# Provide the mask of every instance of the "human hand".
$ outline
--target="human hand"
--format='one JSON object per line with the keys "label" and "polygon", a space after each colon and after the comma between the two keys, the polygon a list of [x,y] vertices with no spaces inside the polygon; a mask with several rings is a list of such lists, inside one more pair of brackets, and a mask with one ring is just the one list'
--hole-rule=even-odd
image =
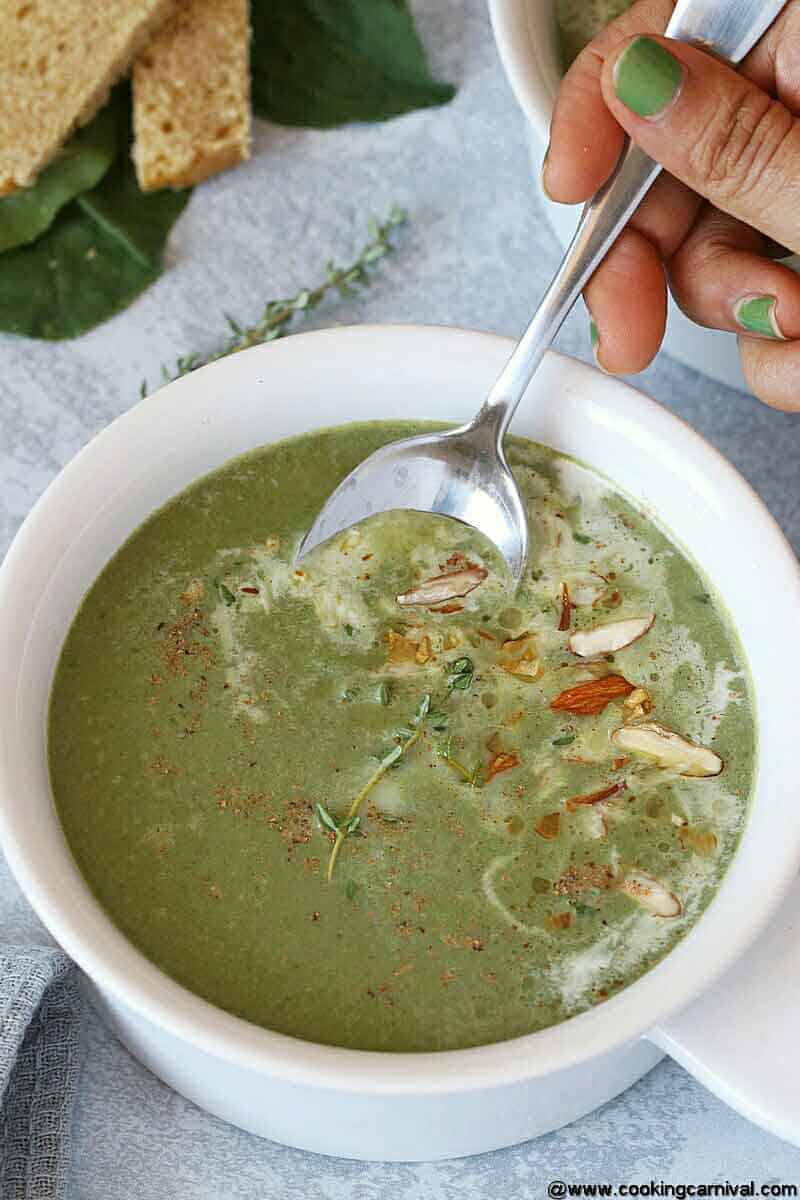
{"label": "human hand", "polygon": [[779,409],[800,411],[800,277],[775,259],[800,252],[800,89],[800,0],[792,1],[737,72],[698,49],[654,35],[665,28],[674,5],[669,0],[640,0],[585,48],[563,80],[555,110],[543,176],[544,191],[555,201],[574,204],[588,199],[613,172],[626,133],[668,172],[660,177],[585,290],[598,363],[609,372],[629,374],[643,369],[655,355],[665,332],[667,283],[682,310],[700,325],[738,333],[743,370],[749,386],[760,399]]}

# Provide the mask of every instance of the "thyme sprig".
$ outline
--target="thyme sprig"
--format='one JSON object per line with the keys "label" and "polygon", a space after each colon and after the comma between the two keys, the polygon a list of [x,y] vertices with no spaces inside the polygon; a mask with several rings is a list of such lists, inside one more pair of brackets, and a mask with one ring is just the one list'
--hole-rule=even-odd
{"label": "thyme sprig", "polygon": [[[396,743],[390,750],[377,758],[378,766],[354,799],[342,820],[338,821],[324,806],[318,803],[316,807],[321,824],[335,835],[327,869],[327,880],[331,880],[341,846],[347,837],[358,832],[361,820],[361,809],[370,792],[389,770],[396,768],[419,740],[427,724],[435,733],[447,732],[448,715],[444,708],[433,707],[431,693],[425,693],[408,725],[395,730]],[[465,690],[471,686],[474,675],[474,665],[471,658],[464,656],[449,664],[449,672],[446,679],[447,697],[451,697],[454,690]],[[474,786],[478,786],[480,763],[470,772],[454,759],[449,753],[443,754],[440,746],[438,752]],[[389,704],[391,697],[388,685],[381,683],[378,690],[378,700],[384,706]],[[450,737],[445,745],[450,746],[452,740]]]}
{"label": "thyme sprig", "polygon": [[376,769],[355,797],[346,813],[343,821],[338,822],[318,803],[317,809],[321,822],[336,835],[328,862],[327,873],[328,882],[332,879],[333,872],[342,844],[346,838],[357,831],[360,824],[362,805],[371,791],[384,775],[406,755],[420,739],[427,719],[431,713],[431,694],[426,693],[418,705],[410,723],[413,728],[401,730],[402,740],[383,756]]}
{"label": "thyme sprig", "polygon": [[[162,367],[163,383],[190,373],[200,367],[237,352],[282,337],[299,314],[311,315],[330,291],[335,291],[343,298],[349,298],[361,287],[368,286],[371,281],[370,268],[394,249],[390,240],[393,230],[406,222],[406,212],[395,206],[384,221],[379,223],[373,218],[368,222],[369,239],[355,259],[347,266],[341,267],[330,261],[326,264],[325,279],[314,287],[301,288],[293,297],[268,301],[259,320],[250,326],[245,326],[226,314],[230,335],[221,349],[208,355],[193,353],[177,358],[173,374],[167,367]],[[147,380],[141,384],[140,394],[143,398],[147,393]]]}

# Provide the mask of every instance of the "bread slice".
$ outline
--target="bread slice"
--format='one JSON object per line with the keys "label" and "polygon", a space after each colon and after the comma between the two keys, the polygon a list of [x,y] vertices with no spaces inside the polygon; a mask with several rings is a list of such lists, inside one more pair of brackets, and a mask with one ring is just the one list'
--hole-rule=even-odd
{"label": "bread slice", "polygon": [[250,156],[249,66],[249,13],[247,0],[188,0],[183,9],[152,41],[133,66],[134,161],[141,190],[189,186]]}
{"label": "bread slice", "polygon": [[107,98],[111,86],[128,71],[131,63],[159,28],[178,9],[180,0],[0,0],[0,196],[30,185],[53,158],[76,127],[91,119]]}

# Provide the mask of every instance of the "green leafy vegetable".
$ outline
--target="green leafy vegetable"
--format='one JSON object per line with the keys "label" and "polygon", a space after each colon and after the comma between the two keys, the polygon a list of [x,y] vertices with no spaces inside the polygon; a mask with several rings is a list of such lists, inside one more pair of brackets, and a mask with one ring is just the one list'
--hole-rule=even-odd
{"label": "green leafy vegetable", "polygon": [[45,233],[30,245],[19,247],[0,256],[0,329],[34,337],[57,339],[78,336],[125,307],[160,275],[161,255],[170,228],[188,202],[189,192],[166,191],[145,195],[138,190],[132,165],[125,155],[109,171],[98,186],[65,206]]}
{"label": "green leafy vegetable", "polygon": [[551,745],[558,747],[566,746],[572,744],[576,739],[576,734],[566,734],[568,735],[563,735],[553,740]]}
{"label": "green leafy vegetable", "polygon": [[223,600],[227,606],[231,606],[235,604],[236,598],[229,588],[223,583],[220,583],[219,590]]}
{"label": "green leafy vegetable", "polygon": [[419,108],[443,104],[454,96],[453,86],[435,81],[430,75],[425,54],[404,0],[254,0],[252,7],[252,30],[251,79],[254,110],[258,115],[281,124],[328,128],[352,121],[379,121]]}
{"label": "green leafy vegetable", "polygon": [[573,532],[573,537],[576,542],[586,545],[590,543],[592,539],[588,536],[584,534],[576,532]]}
{"label": "green leafy vegetable", "polygon": [[98,184],[111,166],[121,148],[119,98],[104,107],[88,125],[77,131],[58,156],[42,173],[33,186],[0,199],[0,253],[32,242],[49,228],[57,214],[69,201]]}

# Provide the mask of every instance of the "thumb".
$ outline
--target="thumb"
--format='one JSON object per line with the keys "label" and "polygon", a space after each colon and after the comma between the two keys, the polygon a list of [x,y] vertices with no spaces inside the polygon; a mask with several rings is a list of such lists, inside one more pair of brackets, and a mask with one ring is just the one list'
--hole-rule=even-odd
{"label": "thumb", "polygon": [[666,169],[717,207],[800,253],[800,124],[784,106],[734,70],[699,49],[669,39],[640,36],[624,43],[606,60],[602,79],[603,95],[609,110],[634,141]]}

